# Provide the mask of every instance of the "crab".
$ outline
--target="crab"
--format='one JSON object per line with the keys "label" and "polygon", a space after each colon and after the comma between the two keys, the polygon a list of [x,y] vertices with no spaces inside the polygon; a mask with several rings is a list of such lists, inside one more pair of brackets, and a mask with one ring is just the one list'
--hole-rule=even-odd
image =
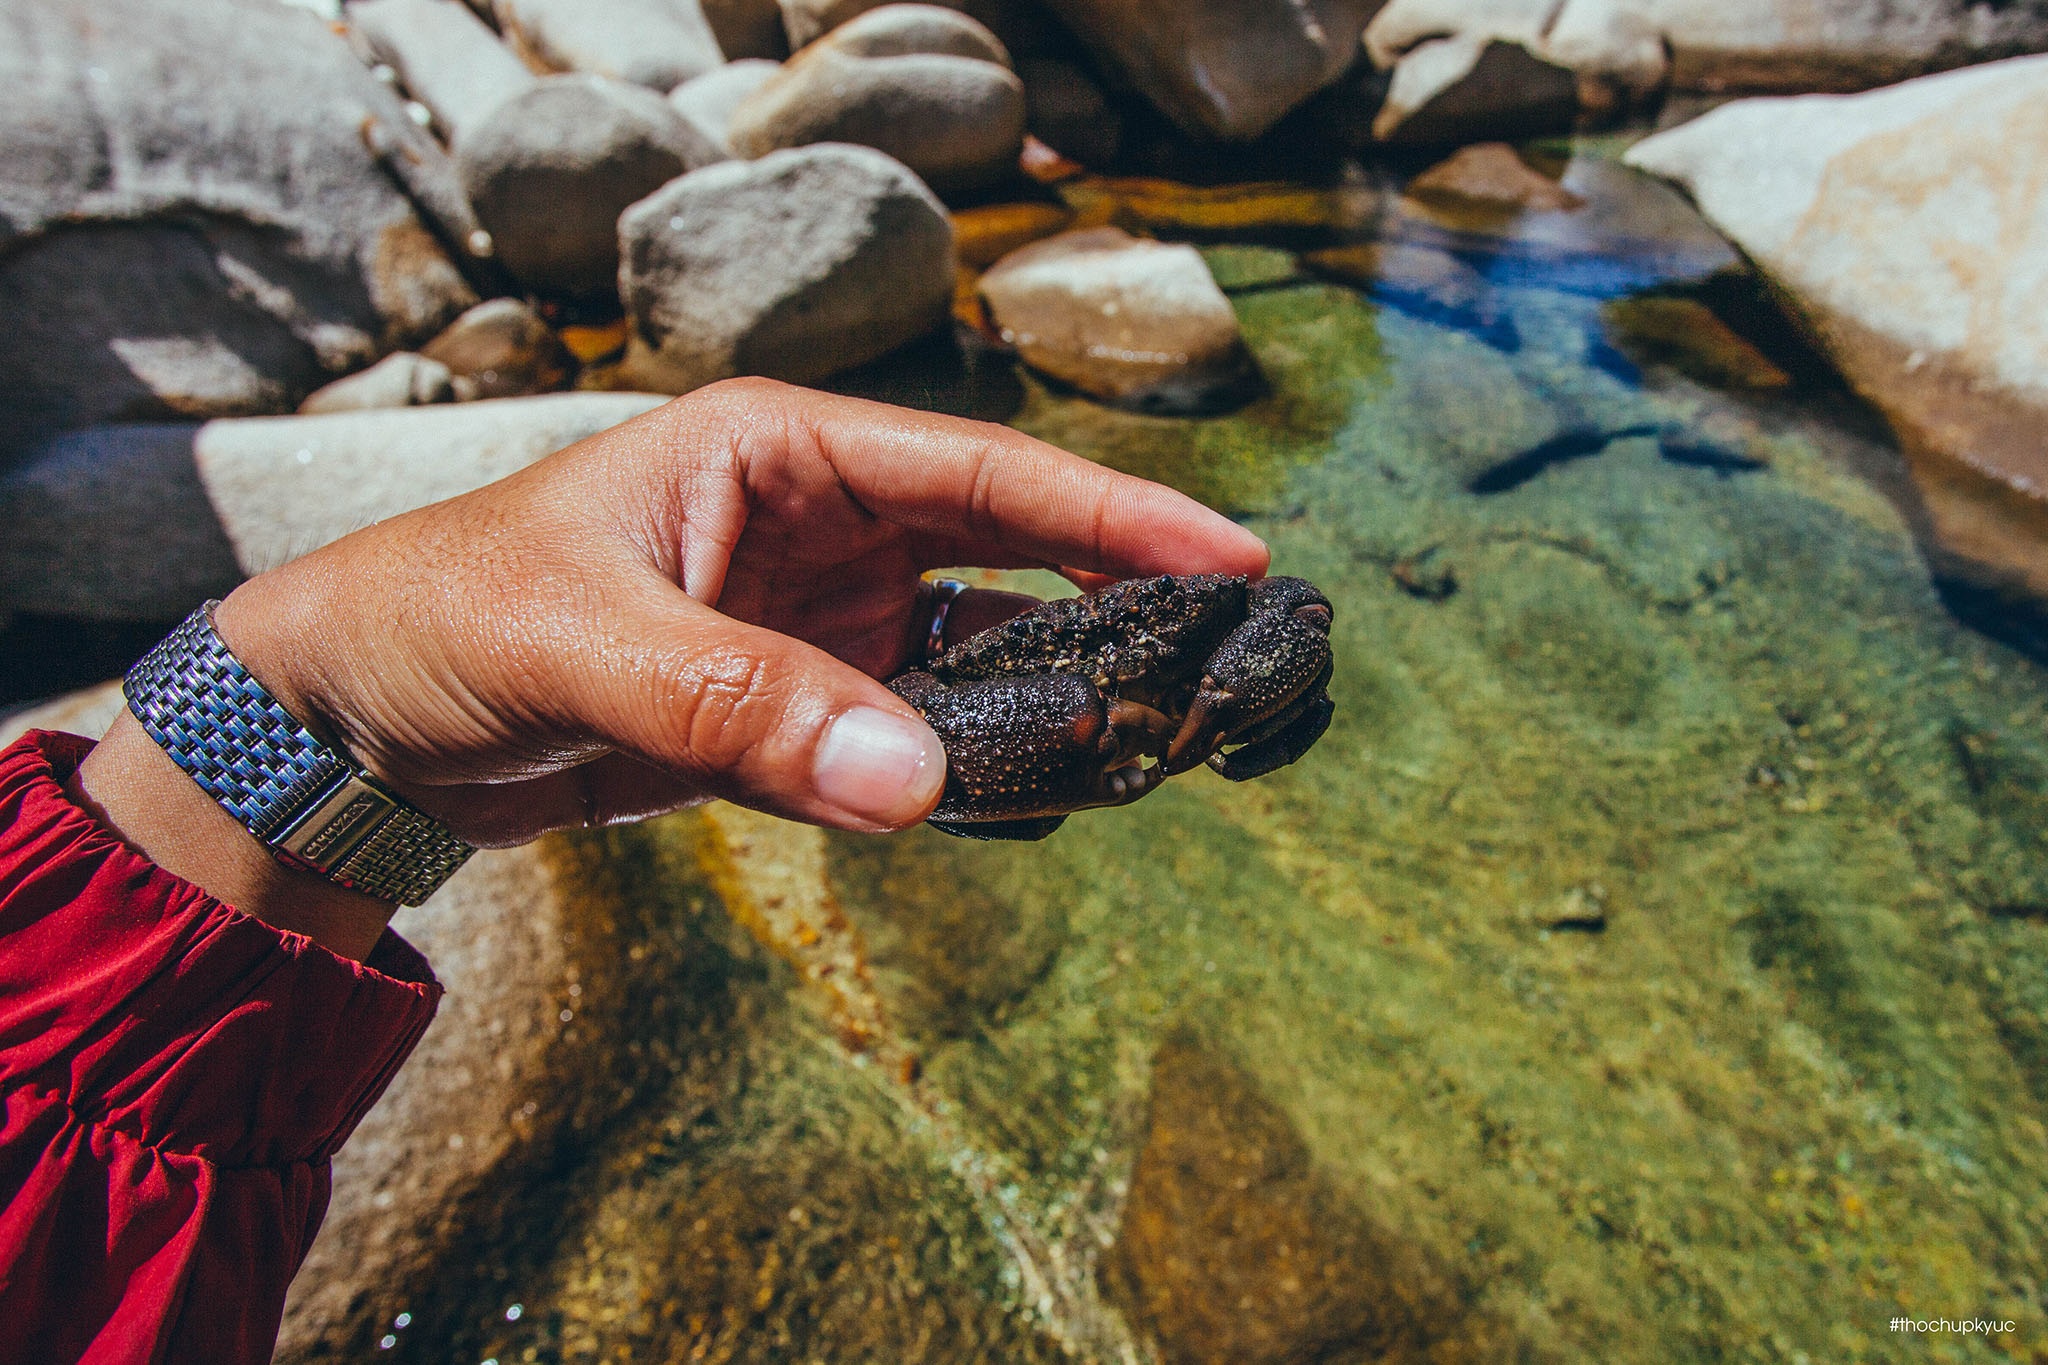
{"label": "crab", "polygon": [[1326,690],[1332,671],[1330,602],[1301,578],[1173,575],[1123,582],[1093,594],[1049,602],[952,646],[923,668],[900,673],[887,684],[919,710],[944,743],[949,767],[945,793],[928,823],[947,833],[982,839],[1042,840],[1076,810],[1132,803],[1168,778],[1203,764],[1236,782],[1265,775],[1300,758],[1324,734],[1334,710]]}

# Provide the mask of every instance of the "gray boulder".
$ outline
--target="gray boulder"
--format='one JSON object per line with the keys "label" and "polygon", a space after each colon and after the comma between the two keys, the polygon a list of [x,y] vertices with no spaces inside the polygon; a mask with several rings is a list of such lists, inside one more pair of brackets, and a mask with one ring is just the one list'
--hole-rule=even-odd
{"label": "gray boulder", "polygon": [[37,439],[94,422],[286,411],[320,383],[430,335],[475,297],[417,206],[424,196],[440,209],[462,200],[449,160],[331,30],[311,13],[269,0],[195,0],[168,8],[141,0],[0,7],[0,296],[10,301],[11,326],[0,330],[0,466]]}
{"label": "gray boulder", "polygon": [[430,407],[185,424],[108,426],[71,433],[46,443],[1,481],[0,616],[11,610],[106,621],[175,619],[209,596],[221,596],[242,580],[373,522],[483,485],[665,401],[646,394],[564,394]]}
{"label": "gray boulder", "polygon": [[741,103],[781,72],[780,62],[760,59],[736,60],[676,87],[669,95],[671,105],[711,141],[730,153],[729,134],[732,115]]}
{"label": "gray boulder", "polygon": [[821,142],[849,142],[874,147],[905,163],[940,193],[981,187],[1014,172],[1027,118],[1023,85],[1006,65],[1007,55],[994,35],[971,19],[931,6],[889,6],[870,12],[807,48],[732,112],[729,143],[742,157]]}
{"label": "gray boulder", "polygon": [[444,134],[452,140],[482,123],[502,104],[531,87],[535,76],[468,7],[457,0],[365,0],[349,8],[349,19],[377,58],[392,67],[411,95],[431,112]]}
{"label": "gray boulder", "polygon": [[730,375],[755,374],[805,382],[872,359],[942,323],[953,290],[953,229],[943,207],[909,169],[872,148],[821,144],[694,171],[628,210],[620,221],[620,291],[634,325],[622,377],[654,392],[682,392]]}
{"label": "gray boulder", "polygon": [[586,72],[666,91],[720,65],[726,59],[698,0],[496,0],[496,12],[507,38],[537,66],[545,70]]}
{"label": "gray boulder", "polygon": [[299,407],[301,415],[428,405],[453,399],[452,373],[446,365],[413,352],[397,352],[360,372],[334,381],[311,394]]}
{"label": "gray boulder", "polygon": [[544,78],[456,143],[456,156],[464,185],[503,265],[523,284],[542,294],[574,297],[600,295],[612,289],[618,268],[617,221],[621,210],[686,172],[722,159],[724,153],[658,95],[639,86],[598,76],[569,75]]}

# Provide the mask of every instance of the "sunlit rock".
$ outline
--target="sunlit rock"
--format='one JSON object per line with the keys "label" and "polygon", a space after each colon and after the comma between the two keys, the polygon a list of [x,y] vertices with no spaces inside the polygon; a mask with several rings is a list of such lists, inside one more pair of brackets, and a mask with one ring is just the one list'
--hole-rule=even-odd
{"label": "sunlit rock", "polygon": [[1628,160],[1687,186],[1705,213],[1785,288],[1800,317],[1854,386],[1889,418],[1905,446],[1934,531],[1938,570],[1997,589],[2048,602],[2048,463],[2040,439],[2048,398],[2048,228],[2040,212],[2041,149],[2048,134],[2048,59],[2030,57],[1922,79],[1863,95],[1745,101],[1638,145]]}
{"label": "sunlit rock", "polygon": [[639,84],[663,92],[719,66],[726,59],[698,0],[496,0],[496,11],[509,41],[540,69],[582,72]]}
{"label": "sunlit rock", "polygon": [[774,150],[825,142],[846,142],[876,147],[908,166],[942,194],[987,185],[1015,171],[1025,125],[1024,91],[999,40],[973,20],[941,7],[889,5],[866,13],[805,49],[733,110],[727,136],[736,153],[755,158]]}
{"label": "sunlit rock", "polygon": [[981,278],[979,291],[1000,334],[1032,367],[1096,397],[1145,410],[1190,412],[1222,407],[1256,387],[1256,371],[1242,341],[1234,312],[1195,249],[1134,238],[1116,227],[1067,232],[1009,253]]}
{"label": "sunlit rock", "polygon": [[522,283],[541,294],[599,298],[614,289],[618,267],[618,219],[625,208],[688,171],[722,159],[725,154],[661,96],[635,85],[597,75],[546,77],[459,138],[455,150],[464,185],[503,265]]}
{"label": "sunlit rock", "polygon": [[267,0],[199,0],[169,13],[139,0],[110,0],[104,5],[10,5],[0,15],[0,287],[13,320],[0,339],[8,395],[0,408],[0,465],[21,445],[58,431],[108,420],[150,420],[287,411],[319,384],[427,336],[475,298],[417,205],[451,206],[462,199],[447,158],[334,33],[311,13]]}
{"label": "sunlit rock", "polygon": [[469,7],[456,0],[365,0],[349,9],[349,19],[379,59],[391,67],[412,97],[426,107],[445,136],[451,139],[484,122],[504,102],[526,91],[535,77]]}
{"label": "sunlit rock", "polygon": [[524,301],[505,298],[490,300],[466,311],[420,350],[422,355],[449,368],[453,392],[460,401],[532,395],[561,386],[574,362],[551,327]]}
{"label": "sunlit rock", "polygon": [[1251,139],[1353,64],[1360,32],[1376,7],[1372,0],[1196,0],[1167,6],[1142,0],[1052,0],[1049,6],[1120,74],[1184,129],[1197,135],[1235,140]]}
{"label": "sunlit rock", "polygon": [[731,149],[728,136],[733,112],[742,102],[781,72],[780,62],[758,59],[743,59],[733,61],[677,86],[669,95],[672,106],[729,156]]}
{"label": "sunlit rock", "polygon": [[396,352],[366,369],[323,386],[300,404],[299,413],[307,415],[360,410],[408,407],[449,401],[454,397],[451,371],[446,365],[413,352]]}
{"label": "sunlit rock", "polygon": [[941,204],[910,170],[876,150],[843,144],[818,144],[696,170],[634,206],[620,219],[620,291],[635,327],[621,374],[625,382],[663,392],[682,392],[733,374],[755,374],[806,382],[877,357],[938,326],[946,315],[953,286],[953,231]]}

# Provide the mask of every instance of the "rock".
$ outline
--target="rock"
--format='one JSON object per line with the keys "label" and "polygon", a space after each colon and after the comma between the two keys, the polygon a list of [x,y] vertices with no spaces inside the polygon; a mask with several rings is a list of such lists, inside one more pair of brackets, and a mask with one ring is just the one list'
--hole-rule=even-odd
{"label": "rock", "polygon": [[[732,112],[729,137],[735,152],[753,158],[771,151],[823,142],[849,142],[874,147],[902,161],[941,194],[989,185],[1015,172],[1025,126],[1024,90],[1015,74],[996,61],[953,54],[967,47],[1002,53],[994,36],[961,15],[943,24],[931,16],[950,14],[931,6],[887,6],[847,25],[802,52]],[[947,48],[944,52],[894,51],[895,46],[922,40]]]}
{"label": "rock", "polygon": [[131,424],[70,433],[31,450],[19,466],[0,479],[0,524],[9,528],[0,541],[0,618],[13,610],[90,621],[175,621],[209,598],[225,596],[245,577],[201,480],[194,456],[195,425]]}
{"label": "rock", "polygon": [[473,489],[662,403],[656,395],[618,393],[559,395],[429,407],[170,425],[122,425],[89,429],[53,439],[0,481],[0,520],[10,531],[0,542],[0,615],[10,610],[101,621],[173,621],[209,597],[226,595],[244,576],[266,570],[372,522]]}
{"label": "rock", "polygon": [[623,209],[688,171],[721,159],[723,153],[660,97],[640,87],[598,76],[576,75],[544,78],[456,143],[456,157],[466,189],[506,268],[523,283],[540,293],[576,298],[602,296],[612,289],[618,268],[617,221]]}
{"label": "rock", "polygon": [[1585,200],[1527,165],[1508,144],[1495,142],[1467,146],[1415,176],[1404,189],[1409,198],[1424,202],[1452,200],[1452,206],[1499,210],[1511,213],[1567,211],[1583,207]]}
{"label": "rock", "polygon": [[0,719],[0,748],[10,745],[30,729],[53,730],[98,739],[126,706],[120,683],[117,679],[81,690]]}
{"label": "rock", "polygon": [[59,431],[101,422],[288,410],[319,384],[428,336],[475,297],[414,206],[425,186],[442,206],[462,199],[448,159],[337,36],[308,12],[266,0],[196,0],[168,12],[144,0],[109,0],[91,7],[26,5],[0,9],[0,288],[13,320],[0,341],[8,401],[0,405],[0,467],[22,448]]}
{"label": "rock", "polygon": [[420,406],[449,401],[454,397],[451,371],[447,365],[412,352],[398,352],[357,373],[329,383],[308,397],[299,407],[301,415]]}
{"label": "rock", "polygon": [[1290,110],[1351,66],[1356,57],[1358,37],[1377,6],[1374,0],[1192,0],[1180,5],[1161,5],[1142,0],[1049,0],[1049,6],[1117,72],[1185,130],[1198,136],[1236,140],[1254,139]]}
{"label": "rock", "polygon": [[1482,274],[1452,253],[1431,246],[1400,242],[1376,242],[1321,249],[1304,255],[1303,263],[1317,272],[1363,288],[1416,315],[1483,336],[1504,338],[1513,335],[1512,319],[1500,304],[1496,290]]}
{"label": "rock", "polygon": [[1695,299],[1651,294],[1609,300],[1601,311],[1616,348],[1636,363],[1648,366],[1667,366],[1698,382],[1719,389],[1776,390],[1790,388],[1793,379],[1753,343],[1729,326],[1707,305]]}
{"label": "rock", "polygon": [[562,385],[574,363],[556,335],[531,307],[516,299],[494,299],[470,309],[421,350],[422,355],[443,365],[452,373],[455,396],[462,401],[523,396],[546,392]]}
{"label": "rock", "polygon": [[946,55],[976,59],[1008,67],[1012,65],[1010,54],[994,33],[978,21],[958,11],[935,4],[891,3],[867,11],[830,31],[826,40],[837,51],[860,57],[882,57],[921,54]]}
{"label": "rock", "polygon": [[1366,48],[1376,66],[1394,71],[1392,86],[1374,127],[1382,138],[1413,143],[1445,143],[1552,131],[1578,121],[1600,121],[1643,103],[1660,91],[1854,90],[1954,64],[2048,47],[2048,10],[2037,4],[1986,6],[1951,0],[1903,6],[1872,0],[1472,0],[1390,0],[1365,31]]}
{"label": "rock", "polygon": [[1862,95],[1743,101],[1637,145],[1627,160],[1685,185],[1704,212],[1787,293],[1797,314],[1855,388],[1881,410],[1897,431],[1926,506],[1937,572],[2000,592],[2048,603],[2048,460],[2038,439],[2048,412],[2048,227],[2040,212],[2040,182],[2048,172],[2048,58],[2022,58],[1918,80]]}
{"label": "rock", "polygon": [[450,141],[483,123],[499,106],[529,89],[536,78],[469,7],[456,0],[365,0],[350,7],[349,20],[366,39],[379,59],[391,66],[412,96],[428,109]]}
{"label": "rock", "polygon": [[789,50],[793,52],[803,48],[828,32],[860,14],[877,7],[887,0],[780,0],[780,8]]}
{"label": "rock", "polygon": [[946,316],[953,278],[953,232],[941,205],[906,167],[869,148],[825,143],[695,171],[632,207],[620,220],[620,290],[635,327],[622,377],[656,391],[681,392],[730,375],[756,374],[804,382],[873,359],[938,325]]}
{"label": "rock", "polygon": [[733,61],[682,84],[669,93],[671,105],[711,142],[730,155],[729,130],[733,111],[747,98],[780,73],[781,63],[769,60],[744,59]]}
{"label": "rock", "polygon": [[1101,399],[1147,411],[1202,412],[1246,395],[1256,373],[1230,305],[1194,248],[1138,239],[1112,226],[1063,233],[1012,252],[981,277],[980,295],[1004,338],[1030,366]]}
{"label": "rock", "polygon": [[1104,1286],[1175,1365],[1276,1365],[1309,1360],[1412,1361],[1466,1358],[1461,1351],[1431,1352],[1466,1334],[1461,1291],[1452,1278],[1378,1228],[1330,1179],[1317,1171],[1302,1135],[1245,1070],[1201,1039],[1185,1033],[1169,1039],[1154,1059],[1150,1114],[1115,1243],[1103,1260]]}
{"label": "rock", "polygon": [[1076,62],[1061,56],[1021,59],[1017,68],[1026,88],[1027,125],[1036,139],[1087,166],[1102,168],[1114,165],[1122,148],[1124,114],[1102,85]]}
{"label": "rock", "polygon": [[702,8],[725,58],[730,62],[754,59],[764,59],[778,62],[787,57],[791,51],[784,25],[782,10],[776,0],[702,0]]}
{"label": "rock", "polygon": [[725,57],[698,0],[496,0],[496,10],[508,40],[533,64],[545,70],[584,72],[634,83],[665,92],[724,63]]}

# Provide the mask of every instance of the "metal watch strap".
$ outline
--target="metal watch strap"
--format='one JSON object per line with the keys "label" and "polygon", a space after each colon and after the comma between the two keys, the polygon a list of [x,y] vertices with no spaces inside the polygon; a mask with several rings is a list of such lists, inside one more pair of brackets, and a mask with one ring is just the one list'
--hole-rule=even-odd
{"label": "metal watch strap", "polygon": [[213,600],[194,613],[127,673],[123,690],[130,709],[153,740],[215,800],[287,864],[319,872],[342,886],[407,905],[419,905],[467,860],[473,849],[431,818],[384,788],[346,757],[311,734],[242,667],[213,628]]}

